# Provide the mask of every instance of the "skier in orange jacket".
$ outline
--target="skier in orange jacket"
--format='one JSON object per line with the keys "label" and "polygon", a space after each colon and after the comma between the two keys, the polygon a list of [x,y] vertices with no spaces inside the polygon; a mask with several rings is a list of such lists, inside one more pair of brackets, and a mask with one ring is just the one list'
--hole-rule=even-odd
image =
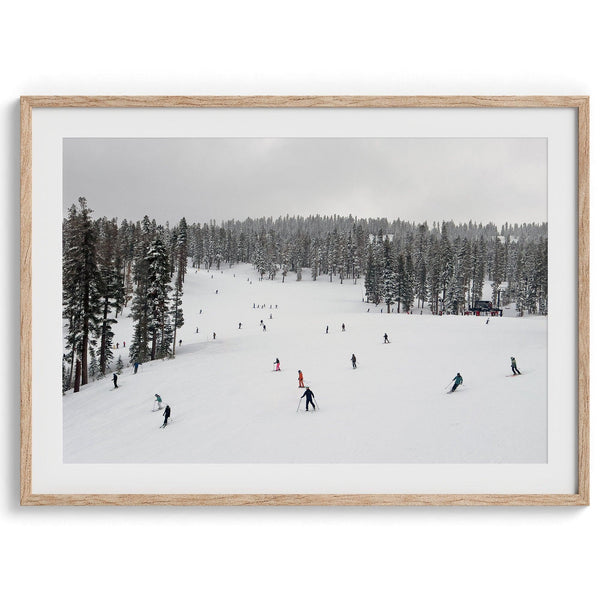
{"label": "skier in orange jacket", "polygon": [[303,374],[301,370],[299,370],[298,373],[299,388],[304,388]]}

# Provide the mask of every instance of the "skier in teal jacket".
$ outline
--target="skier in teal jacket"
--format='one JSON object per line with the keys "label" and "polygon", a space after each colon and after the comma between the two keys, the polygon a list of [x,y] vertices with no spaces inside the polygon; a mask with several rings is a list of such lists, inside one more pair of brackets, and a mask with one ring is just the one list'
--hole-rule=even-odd
{"label": "skier in teal jacket", "polygon": [[459,372],[457,374],[453,380],[454,384],[451,390],[450,389],[450,393],[454,392],[457,388],[457,387],[463,383],[463,379]]}

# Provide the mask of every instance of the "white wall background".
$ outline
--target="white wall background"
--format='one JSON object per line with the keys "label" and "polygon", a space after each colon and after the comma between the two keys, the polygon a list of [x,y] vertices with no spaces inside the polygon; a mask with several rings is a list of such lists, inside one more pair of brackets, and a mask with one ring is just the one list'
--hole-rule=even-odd
{"label": "white wall background", "polygon": [[[15,0],[3,5],[0,33],[0,120],[1,268],[5,292],[0,297],[0,314],[5,315],[0,362],[4,386],[0,450],[0,562],[4,597],[117,598],[381,598],[458,598],[593,597],[598,591],[597,559],[600,512],[594,492],[599,469],[592,469],[592,506],[588,508],[188,508],[19,508],[19,334],[18,330],[19,152],[19,95],[40,94],[588,94],[592,96],[592,182],[598,173],[595,146],[600,100],[597,19],[593,2],[548,3],[507,0],[501,3],[463,2],[266,2],[66,1],[20,3]],[[598,465],[598,445],[592,445],[592,466]],[[597,338],[597,319],[592,319],[592,340]],[[592,430],[598,431],[597,411],[593,411]],[[596,298],[597,276],[592,281],[592,299]],[[592,261],[595,265],[597,243],[592,243]],[[598,362],[592,346],[592,372]],[[592,241],[600,228],[593,224]]]}

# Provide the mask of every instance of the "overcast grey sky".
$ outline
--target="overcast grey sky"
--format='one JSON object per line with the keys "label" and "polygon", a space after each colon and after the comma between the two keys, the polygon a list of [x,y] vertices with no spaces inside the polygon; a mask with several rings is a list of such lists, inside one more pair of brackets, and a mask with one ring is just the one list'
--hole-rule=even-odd
{"label": "overcast grey sky", "polygon": [[547,220],[547,144],[545,138],[173,138],[158,139],[70,138],[63,141],[63,204],[65,210],[81,196],[85,196],[96,217],[103,216],[139,220],[146,214],[160,222],[176,222],[184,215],[188,223],[267,216],[323,214],[352,214],[359,217],[387,217],[419,222],[443,220],[489,222],[541,222]]}

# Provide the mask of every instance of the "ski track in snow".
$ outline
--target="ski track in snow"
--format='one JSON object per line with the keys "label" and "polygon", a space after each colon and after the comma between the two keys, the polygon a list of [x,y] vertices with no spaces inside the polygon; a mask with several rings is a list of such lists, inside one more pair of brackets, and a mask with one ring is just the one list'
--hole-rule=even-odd
{"label": "ski track in snow", "polygon": [[[292,272],[283,285],[280,278],[260,281],[250,265],[239,265],[222,271],[187,269],[183,300],[185,324],[176,336],[184,342],[176,350],[176,359],[144,363],[135,375],[128,365],[119,378],[120,388],[111,392],[112,376],[88,384],[77,394],[68,391],[63,400],[64,461],[68,463],[545,463],[547,459],[546,317],[492,318],[465,316],[433,316],[414,308],[414,315],[380,313],[381,308],[362,302],[364,290],[361,280],[330,283],[326,275],[313,282],[307,269],[303,274],[307,279],[297,282]],[[126,341],[126,348],[112,351],[127,364],[132,325],[128,308],[115,326],[115,343]],[[297,370],[303,370],[305,385],[310,385],[321,411],[305,413],[305,399],[296,413],[302,389],[298,389]],[[162,412],[152,413],[155,392],[172,408],[173,422],[161,430]],[[447,394],[446,386],[459,370],[465,381],[454,394]],[[515,356],[524,376],[510,378],[510,356]],[[359,368],[353,370],[349,359],[355,352]],[[273,372],[275,357],[280,359],[282,372]],[[265,309],[252,308],[253,303],[266,305]],[[265,333],[260,326],[261,319],[268,325]],[[391,344],[382,343],[387,331]]]}

